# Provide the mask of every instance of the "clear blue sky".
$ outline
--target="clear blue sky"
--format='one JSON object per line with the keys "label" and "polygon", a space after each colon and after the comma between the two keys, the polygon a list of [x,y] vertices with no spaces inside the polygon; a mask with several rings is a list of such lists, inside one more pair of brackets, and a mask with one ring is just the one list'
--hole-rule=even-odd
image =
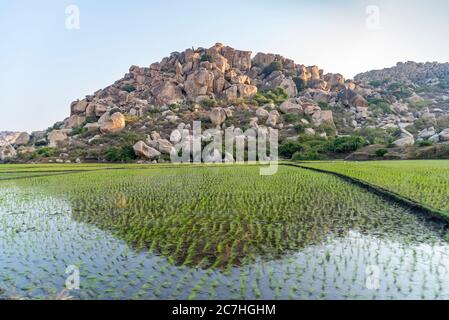
{"label": "clear blue sky", "polygon": [[[215,42],[221,42],[239,49],[279,53],[302,64],[319,66],[327,72],[341,72],[347,77],[375,68],[387,67],[404,60],[449,62],[448,21],[449,3],[444,0],[411,1],[401,0],[382,1],[376,0],[305,1],[283,0],[172,1],[58,0],[0,0],[0,130],[18,130],[27,131],[43,129],[68,116],[70,102],[106,86],[123,76],[131,65],[147,66],[174,51],[180,51],[193,46],[211,47]],[[80,8],[80,30],[66,30],[66,7],[73,4]],[[380,29],[376,30],[366,27],[366,5],[379,5]]]}

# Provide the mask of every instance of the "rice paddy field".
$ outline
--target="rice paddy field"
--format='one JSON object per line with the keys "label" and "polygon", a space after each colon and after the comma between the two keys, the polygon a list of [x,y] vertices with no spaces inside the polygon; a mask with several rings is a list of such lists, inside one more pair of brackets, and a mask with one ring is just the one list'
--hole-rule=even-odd
{"label": "rice paddy field", "polygon": [[[280,166],[278,173],[272,176],[259,176],[259,166],[215,166],[59,165],[23,166],[3,165],[0,169],[0,296],[39,299],[58,296],[64,289],[67,277],[66,268],[74,264],[80,271],[80,289],[68,292],[73,299],[372,299],[449,299],[449,257],[448,226],[425,215],[397,204],[332,175],[294,167]],[[429,188],[442,197],[443,180],[428,181]],[[444,172],[444,164],[435,162],[437,172]]]}
{"label": "rice paddy field", "polygon": [[389,191],[410,200],[420,203],[429,208],[443,212],[449,219],[449,161],[445,160],[432,160],[424,161],[420,161],[394,161],[360,162],[308,163],[303,166],[339,173],[349,177],[354,178]]}

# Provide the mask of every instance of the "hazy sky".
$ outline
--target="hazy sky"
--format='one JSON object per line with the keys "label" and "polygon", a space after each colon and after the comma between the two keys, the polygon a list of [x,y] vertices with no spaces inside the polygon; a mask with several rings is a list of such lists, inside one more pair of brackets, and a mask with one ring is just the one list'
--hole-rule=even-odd
{"label": "hazy sky", "polygon": [[[401,60],[449,62],[448,22],[449,2],[445,0],[412,1],[400,0],[381,1],[347,0],[332,1],[268,0],[185,1],[91,0],[0,0],[0,130],[19,130],[24,131],[41,130],[68,116],[70,102],[111,84],[123,76],[131,65],[147,66],[174,51],[180,51],[193,46],[211,47],[217,41],[238,49],[278,53],[306,65],[316,65],[328,72],[339,72],[349,78],[360,72],[394,65]],[[80,30],[66,29],[66,7],[73,4],[80,8]],[[366,12],[369,5],[379,6],[379,17],[377,21],[375,11]]]}

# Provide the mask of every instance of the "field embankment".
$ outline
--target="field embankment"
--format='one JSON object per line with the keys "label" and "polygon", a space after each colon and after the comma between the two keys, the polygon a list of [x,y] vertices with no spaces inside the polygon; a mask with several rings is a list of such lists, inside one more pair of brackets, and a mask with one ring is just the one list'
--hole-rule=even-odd
{"label": "field embankment", "polygon": [[393,161],[371,162],[336,162],[302,163],[299,166],[333,174],[347,178],[359,184],[362,184],[374,190],[404,202],[410,205],[429,212],[449,222],[449,161],[437,160],[430,161]]}

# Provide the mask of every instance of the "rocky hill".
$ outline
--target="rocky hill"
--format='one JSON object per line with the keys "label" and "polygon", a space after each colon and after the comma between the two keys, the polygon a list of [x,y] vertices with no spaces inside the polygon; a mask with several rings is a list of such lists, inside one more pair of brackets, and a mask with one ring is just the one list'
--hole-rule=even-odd
{"label": "rocky hill", "polygon": [[[282,157],[311,158],[343,157],[367,145],[377,145],[391,148],[391,154],[411,154],[402,150],[413,146],[418,142],[422,147],[433,148],[449,140],[449,79],[449,65],[433,63],[419,64],[410,62],[388,69],[360,74],[354,80],[345,80],[341,74],[326,73],[317,66],[306,66],[279,55],[237,50],[218,43],[210,48],[193,48],[174,53],[149,67],[132,66],[124,77],[113,84],[71,104],[69,117],[44,131],[9,135],[0,150],[0,160],[25,162],[40,161],[52,162],[93,161],[165,161],[183,134],[192,134],[192,121],[202,121],[204,129],[219,128],[245,133],[246,137],[257,134],[256,128],[279,130]],[[206,142],[210,137],[203,137]]]}
{"label": "rocky hill", "polygon": [[425,85],[434,83],[438,83],[441,81],[446,81],[449,77],[449,63],[440,63],[436,62],[418,63],[409,61],[404,63],[400,62],[394,67],[381,70],[375,70],[359,74],[355,78],[356,81],[362,81],[366,82],[375,81],[383,81],[387,79],[393,82],[399,82],[404,84],[417,85]]}

